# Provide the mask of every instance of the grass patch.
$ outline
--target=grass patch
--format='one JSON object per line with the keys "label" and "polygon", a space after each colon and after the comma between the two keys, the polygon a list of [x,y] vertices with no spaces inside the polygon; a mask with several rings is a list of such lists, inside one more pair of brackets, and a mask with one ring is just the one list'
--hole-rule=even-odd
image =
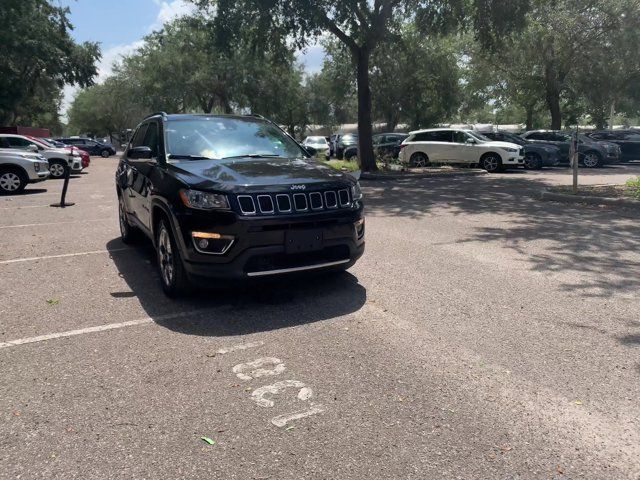
{"label": "grass patch", "polygon": [[358,163],[354,161],[340,160],[333,160],[328,160],[330,161],[323,160],[321,162],[337,170],[344,171],[354,172],[360,170]]}
{"label": "grass patch", "polygon": [[[640,182],[636,179],[632,179],[625,185],[605,185],[583,186],[579,187],[577,195],[604,198],[623,198],[640,200]],[[558,186],[556,187],[551,187],[550,190],[560,193],[572,195],[574,190],[569,186]],[[633,183],[638,181],[638,184]]]}

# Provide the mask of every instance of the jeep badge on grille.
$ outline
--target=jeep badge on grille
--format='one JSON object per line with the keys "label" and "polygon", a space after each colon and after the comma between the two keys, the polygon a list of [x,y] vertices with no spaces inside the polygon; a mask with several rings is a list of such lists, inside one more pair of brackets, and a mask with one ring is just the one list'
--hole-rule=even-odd
{"label": "jeep badge on grille", "polygon": [[304,190],[306,189],[306,185],[292,185],[291,188],[291,190]]}

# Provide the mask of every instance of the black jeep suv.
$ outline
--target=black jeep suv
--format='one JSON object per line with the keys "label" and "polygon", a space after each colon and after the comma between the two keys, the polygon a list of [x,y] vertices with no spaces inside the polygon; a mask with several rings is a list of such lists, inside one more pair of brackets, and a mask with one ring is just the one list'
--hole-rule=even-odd
{"label": "black jeep suv", "polygon": [[304,149],[274,123],[256,116],[171,115],[160,113],[146,118],[138,127],[121,159],[116,175],[121,235],[125,243],[131,242],[140,230],[151,238],[156,249],[163,289],[170,296],[185,292],[192,283],[201,283],[206,280],[244,279],[307,271],[344,270],[352,266],[364,252],[364,224],[362,195],[359,184],[354,178],[314,161]]}

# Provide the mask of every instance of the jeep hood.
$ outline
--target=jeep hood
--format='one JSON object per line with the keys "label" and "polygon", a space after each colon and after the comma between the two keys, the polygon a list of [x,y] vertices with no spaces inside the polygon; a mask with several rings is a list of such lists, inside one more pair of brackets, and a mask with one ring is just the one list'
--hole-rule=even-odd
{"label": "jeep hood", "polygon": [[186,183],[197,188],[204,189],[210,188],[214,189],[231,190],[237,186],[251,187],[317,183],[328,182],[352,182],[349,176],[332,168],[310,159],[276,158],[254,158],[244,157],[224,160],[204,160],[171,162],[171,167],[179,178]]}

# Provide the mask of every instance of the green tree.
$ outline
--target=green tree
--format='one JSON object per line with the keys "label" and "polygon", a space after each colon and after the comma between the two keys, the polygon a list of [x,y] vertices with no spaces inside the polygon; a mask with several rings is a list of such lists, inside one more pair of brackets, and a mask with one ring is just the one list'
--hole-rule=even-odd
{"label": "green tree", "polygon": [[96,74],[96,63],[100,56],[99,46],[94,43],[76,44],[69,33],[72,28],[68,18],[69,9],[54,6],[47,0],[1,0],[0,5],[0,44],[4,48],[0,57],[0,123],[15,124],[19,121],[29,123],[49,117],[49,122],[58,123],[56,110],[60,102],[60,93],[64,85],[78,85],[83,87],[91,85]]}
{"label": "green tree", "polygon": [[355,66],[358,100],[358,125],[361,168],[366,171],[377,170],[372,145],[372,102],[370,80],[371,57],[379,45],[388,41],[391,25],[403,18],[418,17],[423,32],[431,33],[437,29],[450,27],[466,17],[482,39],[488,43],[518,17],[514,12],[521,13],[522,8],[528,6],[528,0],[454,0],[450,1],[384,0],[366,1],[352,0],[192,0],[203,7],[217,6],[217,20],[227,26],[228,33],[242,28],[242,24],[258,25],[266,31],[279,36],[293,33],[301,45],[309,38],[324,32],[330,33],[343,43],[350,53]]}

